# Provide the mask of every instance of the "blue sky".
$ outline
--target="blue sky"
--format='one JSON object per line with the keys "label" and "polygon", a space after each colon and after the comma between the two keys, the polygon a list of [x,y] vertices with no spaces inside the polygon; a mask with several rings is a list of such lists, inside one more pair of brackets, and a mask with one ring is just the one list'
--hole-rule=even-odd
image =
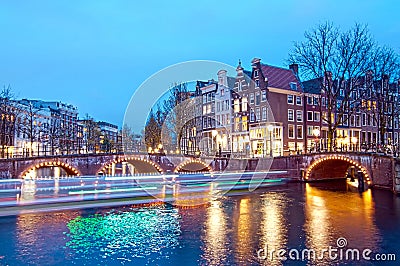
{"label": "blue sky", "polygon": [[243,60],[244,66],[248,68],[253,57],[261,58],[262,62],[280,66],[286,66],[285,60],[294,40],[302,40],[304,31],[321,22],[328,20],[346,29],[356,22],[367,23],[378,43],[390,45],[398,52],[400,51],[400,21],[398,17],[399,1],[340,1],[320,1],[316,0],[292,1],[153,1],[89,1],[2,1],[0,8],[0,86],[10,84],[19,98],[31,98],[49,100],[59,100],[78,106],[82,118],[86,112],[100,120],[104,120],[121,125],[126,107],[135,89],[151,75],[170,65],[189,60],[213,60],[236,66],[239,58]]}

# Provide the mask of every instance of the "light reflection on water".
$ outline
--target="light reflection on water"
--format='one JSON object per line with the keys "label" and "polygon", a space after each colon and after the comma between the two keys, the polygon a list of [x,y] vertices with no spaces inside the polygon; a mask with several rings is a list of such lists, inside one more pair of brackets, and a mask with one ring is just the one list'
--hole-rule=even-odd
{"label": "light reflection on water", "polygon": [[[268,261],[257,259],[257,250],[267,246],[269,250],[275,249],[308,248],[320,249],[336,245],[336,238],[345,237],[348,242],[348,247],[369,248],[376,252],[387,252],[396,253],[400,248],[400,233],[398,229],[400,222],[400,199],[387,191],[368,191],[361,194],[347,192],[331,184],[319,185],[288,184],[290,185],[260,190],[250,194],[212,199],[210,203],[193,208],[177,207],[162,205],[143,207],[126,206],[114,209],[101,209],[38,214],[31,214],[0,218],[0,265],[102,265],[257,265],[261,264],[280,265],[280,261]],[[311,265],[319,263],[288,261],[289,264]],[[320,265],[326,265],[328,261],[321,261]]]}
{"label": "light reflection on water", "polygon": [[83,259],[91,259],[93,255],[98,256],[105,260],[121,260],[130,261],[137,257],[143,258],[155,253],[161,256],[166,256],[164,251],[177,246],[180,233],[178,209],[162,207],[143,208],[136,210],[122,211],[111,211],[104,214],[96,214],[85,217],[79,216],[66,224],[70,232],[66,234],[70,239],[65,245],[71,249],[73,253],[77,253]]}

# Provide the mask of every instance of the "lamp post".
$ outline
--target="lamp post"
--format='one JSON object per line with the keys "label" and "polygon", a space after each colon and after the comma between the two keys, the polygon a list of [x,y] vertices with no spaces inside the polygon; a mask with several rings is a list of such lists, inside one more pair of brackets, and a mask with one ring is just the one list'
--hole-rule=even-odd
{"label": "lamp post", "polygon": [[272,148],[272,137],[273,125],[269,124],[267,128],[269,133],[269,144],[270,142],[269,153],[270,157],[274,156],[273,155]]}
{"label": "lamp post", "polygon": [[218,131],[214,129],[211,133],[212,133],[212,152],[214,152],[214,140],[216,137],[218,133]]}
{"label": "lamp post", "polygon": [[314,128],[313,130],[313,134],[315,138],[315,149],[317,152],[319,148],[318,141],[319,143],[320,130],[318,128]]}

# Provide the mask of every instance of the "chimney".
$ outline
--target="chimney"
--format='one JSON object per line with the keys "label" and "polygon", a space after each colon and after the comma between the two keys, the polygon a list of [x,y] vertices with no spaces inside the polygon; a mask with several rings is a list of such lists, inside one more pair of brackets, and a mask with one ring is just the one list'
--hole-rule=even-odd
{"label": "chimney", "polygon": [[259,58],[253,58],[253,60],[251,61],[253,68],[256,68],[258,64],[259,66],[261,59]]}
{"label": "chimney", "polygon": [[290,65],[289,64],[289,69],[290,69],[296,74],[294,75],[298,75],[298,64],[294,63]]}

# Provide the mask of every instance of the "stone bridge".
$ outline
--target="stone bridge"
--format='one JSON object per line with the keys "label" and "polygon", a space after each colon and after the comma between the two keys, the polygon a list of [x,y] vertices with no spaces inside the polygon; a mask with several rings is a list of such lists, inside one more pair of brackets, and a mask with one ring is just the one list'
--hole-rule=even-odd
{"label": "stone bridge", "polygon": [[62,169],[66,175],[78,176],[109,175],[123,175],[129,172],[134,173],[198,172],[241,171],[254,171],[283,170],[287,173],[270,174],[271,176],[286,177],[307,182],[330,179],[344,178],[349,168],[352,167],[362,173],[366,181],[372,186],[389,189],[400,192],[400,161],[392,157],[378,154],[364,153],[319,153],[270,158],[235,159],[223,158],[196,158],[174,155],[151,155],[142,153],[130,155],[118,154],[100,154],[68,155],[52,157],[0,159],[0,178],[22,178],[32,171],[43,168],[57,166]]}

